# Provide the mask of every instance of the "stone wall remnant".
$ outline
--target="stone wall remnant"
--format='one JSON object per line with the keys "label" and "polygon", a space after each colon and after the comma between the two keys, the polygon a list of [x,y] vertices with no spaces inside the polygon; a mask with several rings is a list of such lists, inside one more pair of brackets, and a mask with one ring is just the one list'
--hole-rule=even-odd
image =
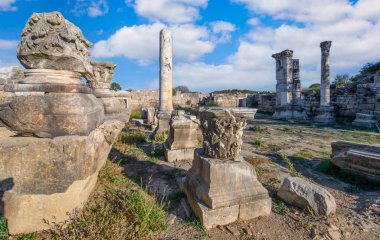
{"label": "stone wall remnant", "polygon": [[241,142],[241,131],[245,124],[245,120],[235,117],[229,110],[218,108],[206,108],[200,111],[200,116],[204,141],[205,151],[200,150],[195,152],[193,163],[191,168],[188,172],[183,188],[192,209],[201,222],[207,229],[215,227],[218,225],[225,225],[238,220],[248,220],[256,217],[269,215],[271,211],[271,200],[266,189],[258,182],[254,168],[249,163],[245,162],[240,154]]}
{"label": "stone wall remnant", "polygon": [[17,48],[17,56],[23,66],[28,69],[45,69],[64,70],[78,72],[82,74],[87,78],[92,75],[92,69],[89,58],[90,54],[89,49],[92,45],[83,35],[80,29],[64,18],[60,12],[53,12],[49,13],[33,13],[22,32],[22,38],[20,43]]}

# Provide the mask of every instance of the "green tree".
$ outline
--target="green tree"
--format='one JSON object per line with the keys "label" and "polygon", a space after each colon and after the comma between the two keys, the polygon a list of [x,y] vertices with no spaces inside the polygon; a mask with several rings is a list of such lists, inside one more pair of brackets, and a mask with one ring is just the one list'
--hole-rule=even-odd
{"label": "green tree", "polygon": [[313,83],[315,84],[311,84],[309,87],[309,89],[320,89],[320,84],[318,83]]}
{"label": "green tree", "polygon": [[111,85],[110,89],[114,91],[117,91],[122,90],[122,89],[119,83],[115,82],[112,82]]}
{"label": "green tree", "polygon": [[190,92],[189,88],[187,86],[181,85],[176,87],[175,86],[174,90],[179,91],[183,93],[187,93]]}
{"label": "green tree", "polygon": [[347,74],[337,74],[331,85],[331,88],[341,88],[346,86],[350,84],[351,84],[350,76]]}

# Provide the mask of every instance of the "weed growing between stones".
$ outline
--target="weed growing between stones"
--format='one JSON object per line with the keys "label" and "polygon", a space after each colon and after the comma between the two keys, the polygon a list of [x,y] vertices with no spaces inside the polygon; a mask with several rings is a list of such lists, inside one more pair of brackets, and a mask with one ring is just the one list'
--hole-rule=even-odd
{"label": "weed growing between stones", "polygon": [[156,134],[154,137],[154,141],[156,142],[160,142],[160,143],[164,142],[167,138],[167,136],[165,132],[161,132],[163,133]]}
{"label": "weed growing between stones", "polygon": [[284,160],[290,172],[291,176],[296,177],[303,177],[302,174],[296,171],[292,163],[288,157],[283,153],[281,152],[277,152],[277,155],[283,160]]}
{"label": "weed growing between stones", "polygon": [[130,117],[130,119],[134,119],[132,118],[138,119],[142,119],[142,113],[139,111],[132,111]]}
{"label": "weed growing between stones", "polygon": [[248,130],[255,132],[263,133],[268,132],[268,128],[267,127],[263,127],[255,125],[250,127],[249,126]]}
{"label": "weed growing between stones", "polygon": [[310,160],[314,158],[313,152],[312,154],[310,151],[304,150],[305,151],[301,151],[293,155],[292,154],[292,158],[293,158],[301,160]]}
{"label": "weed growing between stones", "polygon": [[273,199],[272,204],[272,212],[273,212],[279,215],[284,216],[288,215],[289,211],[289,209],[283,201],[275,199]]}
{"label": "weed growing between stones", "polygon": [[189,226],[191,226],[198,230],[201,235],[201,237],[205,237],[209,236],[207,234],[207,229],[205,227],[199,220],[195,219],[189,219],[185,221],[185,224]]}

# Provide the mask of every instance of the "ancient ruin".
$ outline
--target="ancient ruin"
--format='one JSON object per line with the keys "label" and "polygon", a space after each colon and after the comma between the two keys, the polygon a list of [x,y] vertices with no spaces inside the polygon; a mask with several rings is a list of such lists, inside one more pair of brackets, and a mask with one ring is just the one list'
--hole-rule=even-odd
{"label": "ancient ruin", "polygon": [[194,151],[197,146],[197,130],[198,126],[195,116],[185,116],[185,111],[181,110],[176,110],[171,119],[170,124],[170,133],[168,138],[164,144],[164,151],[165,157],[168,162],[183,161],[192,161],[194,157]]}
{"label": "ancient ruin", "polygon": [[159,104],[157,117],[158,119],[158,125],[156,133],[165,132],[169,132],[169,123],[173,109],[172,96],[172,42],[171,33],[169,29],[164,29],[160,31],[160,69],[159,82],[160,80],[159,89]]}
{"label": "ancient ruin", "polygon": [[341,168],[350,172],[353,172],[371,180],[375,181],[379,181],[380,177],[380,144],[374,144],[370,145],[344,141],[340,141],[331,143],[332,151],[332,163],[337,166]]}
{"label": "ancient ruin", "polygon": [[114,73],[114,69],[116,65],[110,62],[91,62],[93,70],[93,74],[90,81],[88,82],[90,87],[93,89],[93,93],[103,105],[104,109],[105,116],[107,119],[111,119],[115,118],[124,121],[129,121],[129,112],[126,107],[123,97],[127,98],[128,94],[121,95],[120,92],[116,98],[115,92],[110,91],[111,81]]}
{"label": "ancient ruin", "polygon": [[330,124],[335,122],[334,113],[334,107],[330,103],[330,63],[329,58],[331,45],[331,41],[320,42],[321,52],[321,77],[320,100],[320,105],[318,110],[318,114],[314,120],[319,123]]}
{"label": "ancient ruin", "polygon": [[104,165],[112,145],[125,123],[115,120],[104,120],[104,108],[92,93],[91,89],[81,82],[83,75],[90,79],[91,69],[88,49],[91,45],[84,37],[79,29],[69,22],[58,12],[52,13],[33,13],[22,33],[22,39],[17,50],[20,61],[26,68],[25,77],[5,84],[4,91],[16,95],[0,105],[0,121],[15,134],[0,138],[0,188],[4,191],[2,201],[2,213],[8,221],[8,230],[10,234],[28,233],[51,228],[46,222],[62,222],[70,218],[70,213],[77,209],[81,209],[94,188],[100,168]]}
{"label": "ancient ruin", "polygon": [[300,88],[301,90],[299,67],[299,59],[293,59],[293,51],[288,49],[279,53],[271,55],[276,61],[276,78],[277,82],[276,87],[276,103],[275,112],[273,115],[273,119],[306,119],[306,114],[302,105],[302,102],[300,98]]}
{"label": "ancient ruin", "polygon": [[258,182],[254,168],[249,164],[243,160],[240,154],[242,141],[243,127],[247,124],[243,118],[236,117],[228,110],[217,108],[213,108],[200,111],[200,122],[204,139],[203,145],[204,150],[196,151],[192,166],[187,175],[183,188],[189,203],[195,214],[206,228],[210,228],[220,225],[225,225],[239,219],[246,220],[261,216],[269,215],[271,210],[271,200],[266,189]]}

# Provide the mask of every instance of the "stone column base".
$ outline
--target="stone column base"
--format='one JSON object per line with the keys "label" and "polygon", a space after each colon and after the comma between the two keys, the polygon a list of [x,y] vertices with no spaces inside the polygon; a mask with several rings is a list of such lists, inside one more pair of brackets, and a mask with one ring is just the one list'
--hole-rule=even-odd
{"label": "stone column base", "polygon": [[314,118],[314,122],[321,124],[333,124],[336,122],[334,116],[334,107],[332,106],[320,106],[318,110],[318,115]]}
{"label": "stone column base", "polygon": [[225,225],[233,222],[237,220],[246,220],[261,216],[269,215],[271,211],[271,200],[266,189],[258,182],[254,168],[248,163],[243,160],[241,155],[234,160],[222,160],[204,157],[202,151],[197,151],[194,156],[193,164],[187,175],[183,188],[191,207],[195,214],[206,228],[212,228],[218,225]]}
{"label": "stone column base", "polygon": [[170,127],[171,112],[169,113],[165,113],[159,112],[157,116],[158,121],[158,125],[156,129],[155,130],[155,135],[158,134],[163,133],[161,132],[169,133]]}
{"label": "stone column base", "polygon": [[356,118],[352,124],[354,126],[370,128],[376,128],[376,125],[378,122],[375,117],[374,115],[370,114],[357,113],[356,116]]}
{"label": "stone column base", "polygon": [[194,158],[194,154],[195,148],[191,148],[175,149],[169,149],[169,148],[165,143],[164,145],[164,152],[165,158],[168,162],[185,161],[192,161]]}
{"label": "stone column base", "polygon": [[284,120],[305,120],[307,119],[307,115],[304,109],[303,109],[298,106],[290,105],[286,105],[288,106],[280,107],[279,107],[275,109],[275,113],[272,116],[273,119]]}

